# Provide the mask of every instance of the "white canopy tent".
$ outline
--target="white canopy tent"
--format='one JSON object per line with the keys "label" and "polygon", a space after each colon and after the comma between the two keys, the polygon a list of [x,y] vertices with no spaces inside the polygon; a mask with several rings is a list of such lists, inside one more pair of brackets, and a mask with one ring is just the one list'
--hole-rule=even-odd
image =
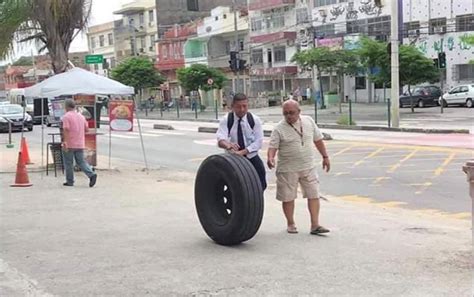
{"label": "white canopy tent", "polygon": [[[69,96],[82,94],[87,95],[107,95],[134,96],[134,88],[103,76],[97,75],[81,68],[75,67],[66,72],[55,75],[39,83],[24,89],[24,97],[51,98],[62,96]],[[138,125],[146,170],[148,168],[141,130],[141,126],[137,115],[136,117]],[[110,168],[111,146],[110,129],[109,132],[109,166]],[[42,132],[42,152],[44,144],[44,132]]]}
{"label": "white canopy tent", "polygon": [[28,97],[50,97],[49,98],[66,95],[88,94],[93,95],[134,95],[134,88],[123,84],[109,78],[92,73],[81,68],[75,67],[68,71],[60,74],[55,75],[31,87],[25,88],[25,96]]}

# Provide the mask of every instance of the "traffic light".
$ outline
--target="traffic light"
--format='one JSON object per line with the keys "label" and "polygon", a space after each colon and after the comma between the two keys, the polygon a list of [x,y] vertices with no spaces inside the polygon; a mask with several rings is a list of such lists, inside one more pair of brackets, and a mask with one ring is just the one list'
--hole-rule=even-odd
{"label": "traffic light", "polygon": [[444,52],[439,52],[438,55],[439,68],[441,69],[445,69],[446,67],[446,53]]}
{"label": "traffic light", "polygon": [[245,70],[246,66],[246,62],[248,61],[241,59],[237,60],[239,61],[238,64],[238,70]]}
{"label": "traffic light", "polygon": [[433,63],[434,67],[439,68],[439,62],[438,58],[434,58],[436,59],[433,59]]}
{"label": "traffic light", "polygon": [[230,54],[229,66],[231,70],[235,72],[238,71],[239,65],[237,56],[237,52],[235,51],[231,51]]}

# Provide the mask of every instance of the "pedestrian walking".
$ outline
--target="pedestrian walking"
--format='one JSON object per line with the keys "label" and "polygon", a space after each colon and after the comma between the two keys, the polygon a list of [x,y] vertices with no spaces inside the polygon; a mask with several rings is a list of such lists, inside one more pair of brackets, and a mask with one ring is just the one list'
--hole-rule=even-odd
{"label": "pedestrian walking", "polygon": [[223,117],[220,121],[218,130],[216,134],[219,147],[224,149],[228,152],[237,154],[246,157],[251,162],[259,176],[263,190],[267,188],[265,167],[257,152],[262,148],[263,138],[263,130],[260,118],[252,113],[248,112],[248,99],[246,94],[238,93],[233,96],[231,107],[232,111]]}
{"label": "pedestrian walking", "polygon": [[[329,232],[328,229],[320,225],[319,221],[320,201],[318,176],[316,171],[317,161],[315,147],[322,157],[322,167],[327,173],[330,169],[330,162],[323,139],[323,136],[312,118],[308,116],[304,116],[300,114],[300,105],[294,100],[288,100],[283,105],[283,111],[284,119],[277,124],[272,132],[267,157],[267,164],[270,169],[276,166],[277,188],[276,199],[282,202],[283,211],[287,221],[287,233],[298,233],[294,218],[295,199],[297,198],[297,188],[299,183],[302,190],[303,198],[307,198],[308,207],[311,219],[311,234],[320,234]],[[276,164],[275,157],[278,152],[278,161]]]}
{"label": "pedestrian walking", "polygon": [[66,175],[66,182],[62,184],[65,186],[74,186],[74,176],[73,161],[75,160],[80,169],[89,177],[89,186],[92,187],[96,184],[97,175],[91,168],[84,157],[85,141],[85,135],[88,131],[88,125],[86,120],[82,114],[75,111],[75,102],[71,99],[66,99],[65,104],[66,113],[64,116],[62,121],[63,137],[63,141],[62,145],[63,151],[64,164]]}

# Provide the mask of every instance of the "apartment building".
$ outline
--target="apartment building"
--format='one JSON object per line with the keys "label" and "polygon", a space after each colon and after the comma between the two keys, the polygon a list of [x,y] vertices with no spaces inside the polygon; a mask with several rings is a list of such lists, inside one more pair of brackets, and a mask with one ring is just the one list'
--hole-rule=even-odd
{"label": "apartment building", "polygon": [[196,63],[208,65],[210,67],[221,69],[226,75],[229,80],[225,86],[223,92],[228,95],[234,90],[237,92],[247,92],[247,88],[249,80],[248,69],[239,72],[238,76],[231,71],[229,63],[231,51],[238,51],[240,55],[240,59],[245,60],[248,64],[249,58],[249,40],[248,36],[249,24],[247,12],[244,8],[236,12],[237,16],[237,29],[235,32],[234,19],[234,13],[230,7],[217,7],[211,11],[210,15],[202,20],[197,27],[197,33],[195,37],[189,38],[186,42],[184,47],[185,65],[187,67]]}
{"label": "apartment building", "polygon": [[311,1],[305,0],[271,0],[267,1],[249,0],[250,29],[251,81],[250,93],[254,96],[266,95],[281,98],[295,92],[301,92],[312,85],[311,75],[298,69],[297,65],[290,60],[298,50],[303,50],[312,47],[312,40],[309,5]]}
{"label": "apartment building", "polygon": [[115,67],[116,61],[115,38],[114,25],[114,21],[105,23],[89,27],[87,34],[88,46],[88,50],[90,54],[99,55],[103,55],[104,59],[104,64],[91,64],[88,66],[90,71],[103,76],[108,76],[108,72],[111,68]]}
{"label": "apartment building", "polygon": [[176,70],[185,66],[184,46],[186,41],[190,38],[196,36],[197,32],[197,23],[192,22],[181,25],[177,24],[165,31],[162,37],[158,40],[156,48],[157,62],[156,60],[155,67],[167,78],[167,82],[162,89],[164,98],[178,98],[184,93],[178,83],[176,75]]}
{"label": "apartment building", "polygon": [[148,56],[152,61],[156,61],[156,54],[155,43],[157,39],[156,9],[154,0],[137,0],[123,5],[122,8],[114,12],[114,14],[123,16],[122,18],[114,22],[115,51],[117,60],[119,61],[131,56]]}

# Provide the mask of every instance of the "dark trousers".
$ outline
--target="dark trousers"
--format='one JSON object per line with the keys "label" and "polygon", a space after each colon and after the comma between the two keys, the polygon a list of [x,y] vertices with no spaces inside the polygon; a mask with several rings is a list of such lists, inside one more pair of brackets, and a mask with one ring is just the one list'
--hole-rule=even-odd
{"label": "dark trousers", "polygon": [[258,155],[248,160],[252,163],[252,164],[256,170],[259,176],[263,191],[264,190],[265,190],[267,186],[266,179],[266,171],[263,162],[259,156]]}

